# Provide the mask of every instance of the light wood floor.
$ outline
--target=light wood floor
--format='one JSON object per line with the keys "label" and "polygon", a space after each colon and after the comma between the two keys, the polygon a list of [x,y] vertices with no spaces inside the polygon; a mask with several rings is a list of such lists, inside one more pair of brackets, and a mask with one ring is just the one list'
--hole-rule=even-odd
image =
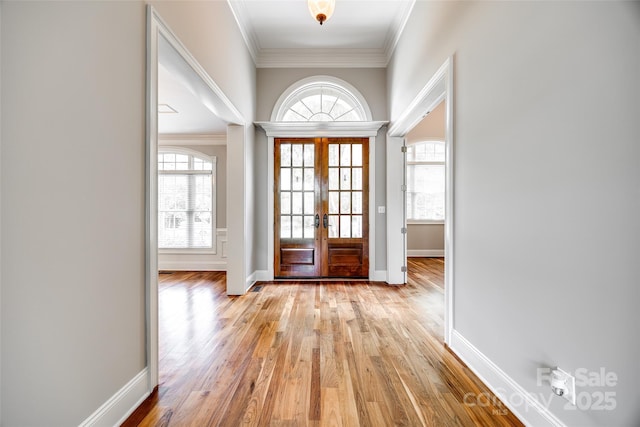
{"label": "light wood floor", "polygon": [[443,344],[443,259],[413,259],[409,261],[409,277],[407,286],[394,287],[378,282],[334,282],[260,283],[242,297],[225,296],[225,273],[177,273],[160,275],[160,384],[157,391],[133,413],[123,426],[229,426],[248,425],[271,426],[518,426],[522,424],[496,399],[487,398],[488,390]]}

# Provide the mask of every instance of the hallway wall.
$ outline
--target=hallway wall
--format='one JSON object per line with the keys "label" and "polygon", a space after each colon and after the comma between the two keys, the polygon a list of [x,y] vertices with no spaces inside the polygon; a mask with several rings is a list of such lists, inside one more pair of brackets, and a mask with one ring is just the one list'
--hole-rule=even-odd
{"label": "hallway wall", "polygon": [[[78,426],[140,374],[146,366],[145,321],[145,165],[146,5],[143,1],[35,2],[3,2],[1,20],[2,151],[1,164],[1,271],[2,426]],[[249,123],[255,118],[255,68],[226,2],[160,1],[156,5],[161,15]],[[245,158],[228,165],[245,174]],[[244,145],[253,145],[253,129],[250,125]],[[249,194],[247,212],[252,212]]]}
{"label": "hallway wall", "polygon": [[[637,118],[640,111],[640,4],[636,2],[417,2],[388,70],[391,120],[395,120],[448,56],[454,55],[454,100],[455,230],[454,349],[477,349],[471,367],[480,368],[487,359],[495,365],[488,370],[506,375],[526,392],[544,400],[551,414],[569,426],[636,425],[640,422],[637,361],[640,357],[638,333],[640,290],[640,226],[637,219],[640,215],[640,123]],[[596,387],[583,384],[577,388],[583,403],[578,409],[564,409],[564,400],[552,396],[548,383],[538,381],[537,369],[554,365],[574,373],[578,368],[597,373],[601,367],[618,376],[615,386]],[[615,408],[599,409],[588,404],[603,393],[614,393]],[[503,398],[528,417],[535,411],[509,393]]]}
{"label": "hallway wall", "polygon": [[144,211],[145,63],[145,7],[138,2],[3,2],[2,7],[2,203],[2,426],[77,426],[145,367],[144,302]]}

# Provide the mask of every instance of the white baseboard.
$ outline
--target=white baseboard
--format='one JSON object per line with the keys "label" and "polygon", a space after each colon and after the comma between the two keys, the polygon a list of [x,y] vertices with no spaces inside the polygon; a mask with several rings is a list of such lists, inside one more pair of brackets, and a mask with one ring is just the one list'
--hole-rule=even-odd
{"label": "white baseboard", "polygon": [[[542,426],[565,427],[565,425],[542,404],[503,371],[494,363],[474,346],[457,331],[453,329],[450,348],[511,411],[515,415],[527,426]],[[513,405],[514,401],[519,403],[517,407]]]}
{"label": "white baseboard", "polygon": [[166,271],[227,271],[227,265],[226,261],[197,261],[193,260],[189,261],[165,261],[159,260],[158,266],[159,270]]}
{"label": "white baseboard", "polygon": [[269,279],[269,274],[267,270],[256,270],[247,278],[245,287],[246,286],[245,290],[247,290],[257,282],[260,281],[268,281]]}
{"label": "white baseboard", "polygon": [[269,281],[269,274],[267,270],[256,270],[254,273],[254,277],[256,282],[259,281]]}
{"label": "white baseboard", "polygon": [[83,422],[78,427],[87,427],[118,426],[122,424],[131,414],[150,394],[148,387],[148,368],[145,368],[132,379]]}
{"label": "white baseboard", "polygon": [[428,250],[418,250],[415,249],[411,250],[407,250],[407,257],[444,257],[445,254],[444,249]]}
{"label": "white baseboard", "polygon": [[370,274],[369,280],[372,281],[386,281],[387,275],[387,271],[385,270],[375,270],[371,276]]}

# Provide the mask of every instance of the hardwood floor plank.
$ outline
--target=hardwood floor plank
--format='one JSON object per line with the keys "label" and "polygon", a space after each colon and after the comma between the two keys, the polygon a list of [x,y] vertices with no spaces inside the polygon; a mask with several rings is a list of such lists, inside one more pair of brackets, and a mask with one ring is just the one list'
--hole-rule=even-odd
{"label": "hardwood floor plank", "polygon": [[[380,282],[334,280],[329,282],[300,281],[260,283],[261,287],[240,297],[226,296],[226,274],[218,272],[184,272],[159,275],[160,386],[129,418],[123,426],[307,426],[372,427],[397,425],[418,426],[521,426],[520,422],[443,343],[444,295],[444,260],[410,258],[408,280],[406,286],[389,286]],[[487,396],[487,405],[465,405],[465,397]]]}
{"label": "hardwood floor plank", "polygon": [[321,414],[320,416],[321,426],[332,427],[342,427],[343,425],[340,407],[340,396],[339,398],[338,388],[326,387],[321,389],[321,399],[320,408]]}
{"label": "hardwood floor plank", "polygon": [[321,402],[322,394],[321,383],[320,348],[313,348],[312,352],[311,373],[310,401],[309,406],[310,409],[309,414],[309,419],[319,421],[321,414]]}

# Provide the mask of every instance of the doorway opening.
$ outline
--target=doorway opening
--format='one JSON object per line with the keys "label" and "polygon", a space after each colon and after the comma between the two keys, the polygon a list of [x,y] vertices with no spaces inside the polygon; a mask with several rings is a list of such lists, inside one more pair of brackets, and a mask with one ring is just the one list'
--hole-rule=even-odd
{"label": "doorway opening", "polygon": [[[169,246],[185,241],[198,250],[218,251],[213,245],[218,241],[215,227],[216,203],[206,203],[206,197],[215,197],[215,153],[203,153],[204,148],[196,147],[195,153],[183,147],[171,149],[169,154],[159,159],[159,145],[179,145],[175,134],[170,139],[174,141],[169,144],[160,141],[159,132],[162,128],[159,123],[159,115],[162,108],[170,114],[176,113],[175,105],[161,105],[159,86],[161,74],[166,72],[177,82],[188,88],[189,96],[199,101],[190,104],[200,104],[200,113],[207,115],[209,121],[219,126],[222,133],[220,138],[233,145],[243,146],[243,134],[234,130],[243,126],[244,120],[239,112],[166,24],[152,6],[147,6],[147,119],[145,203],[146,207],[145,266],[146,323],[148,383],[150,392],[159,383],[158,272],[159,237],[164,238]],[[192,184],[186,194],[191,195],[179,210],[180,197],[167,190],[167,198],[176,201],[172,206],[165,206],[163,233],[159,233],[159,161],[164,165],[165,184],[169,187],[179,181]],[[227,272],[239,277],[240,273],[237,263],[227,266]],[[227,234],[239,233],[235,227],[227,224]],[[184,162],[188,167],[181,167]]]}
{"label": "doorway opening", "polygon": [[[441,166],[442,157],[444,157],[444,206],[441,200],[431,204],[431,208],[444,207],[444,219],[442,224],[432,224],[439,226],[444,238],[443,250],[436,248],[424,248],[424,252],[408,252],[412,254],[438,258],[441,254],[444,262],[444,295],[443,318],[444,322],[443,341],[450,344],[453,329],[454,311],[453,296],[454,292],[454,252],[453,248],[454,216],[453,129],[453,57],[449,57],[411,102],[406,110],[390,128],[388,134],[387,169],[391,170],[395,167],[401,167],[403,171],[407,172],[407,144],[410,146],[418,140],[427,142],[442,141],[444,145],[430,144],[433,157],[427,160],[426,144],[423,148],[424,162],[417,160],[414,152],[412,159],[414,164],[424,163],[436,170]],[[408,221],[407,210],[415,208],[416,198],[407,198],[407,173],[401,177],[387,176],[387,188],[400,184],[406,190],[399,194],[387,194],[389,209],[387,218],[388,260],[388,268],[395,276],[396,283],[404,283],[407,279],[406,275],[407,267],[412,265],[407,256],[408,242],[407,233],[412,221]],[[432,171],[434,175],[439,174],[442,181],[442,171],[436,172]],[[403,233],[397,233],[396,229],[402,229]],[[412,268],[420,268],[414,264]],[[402,151],[403,155],[395,154]],[[402,275],[395,272],[403,271]],[[431,194],[432,199],[437,195]]]}
{"label": "doorway opening", "polygon": [[414,277],[420,277],[421,285],[429,289],[429,297],[423,301],[433,319],[433,331],[442,341],[443,337],[444,311],[444,283],[443,276],[445,261],[444,243],[446,184],[445,186],[445,121],[446,101],[443,100],[414,127],[406,136],[406,164],[405,169],[406,187],[407,269],[407,279],[409,283]]}

